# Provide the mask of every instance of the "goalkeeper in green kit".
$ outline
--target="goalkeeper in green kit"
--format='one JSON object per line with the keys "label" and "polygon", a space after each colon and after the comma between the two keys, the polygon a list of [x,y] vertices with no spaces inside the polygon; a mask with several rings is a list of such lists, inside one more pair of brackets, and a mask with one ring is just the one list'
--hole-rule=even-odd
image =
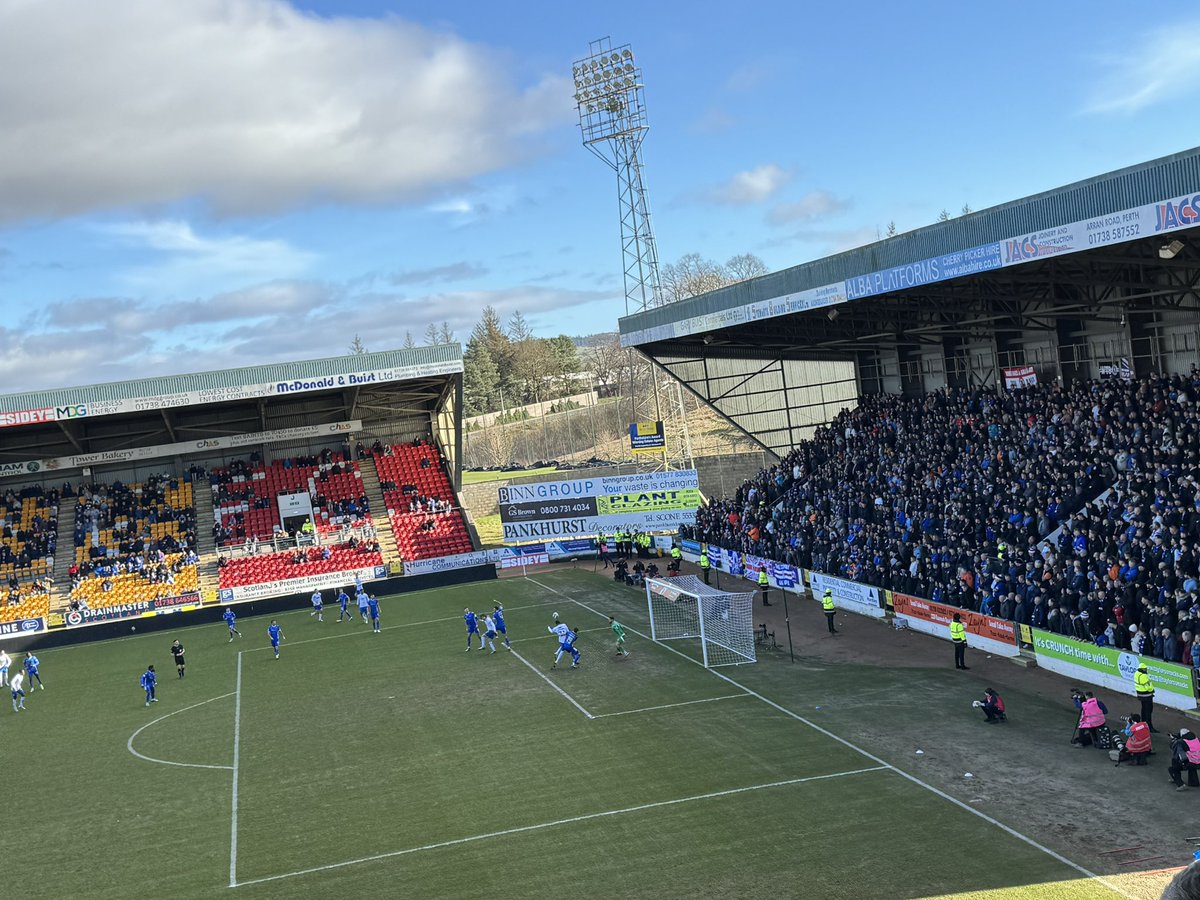
{"label": "goalkeeper in green kit", "polygon": [[616,655],[618,658],[630,655],[624,646],[625,640],[625,631],[622,625],[610,616],[609,619],[610,626],[616,637]]}

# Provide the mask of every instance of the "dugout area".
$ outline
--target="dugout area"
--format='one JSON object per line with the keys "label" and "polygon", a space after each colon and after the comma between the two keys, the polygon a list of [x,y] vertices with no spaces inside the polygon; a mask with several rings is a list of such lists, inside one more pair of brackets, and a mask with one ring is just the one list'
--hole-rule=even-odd
{"label": "dugout area", "polygon": [[[8,886],[26,896],[171,896],[670,897],[896,897],[1081,898],[1122,896],[976,813],[983,813],[1095,872],[1116,835],[1094,816],[1095,779],[1110,771],[1066,746],[1064,704],[1030,689],[1003,687],[1014,721],[1000,734],[984,727],[968,704],[978,686],[946,668],[893,667],[886,648],[892,633],[865,619],[845,616],[848,645],[881,647],[873,658],[833,659],[819,647],[820,610],[799,600],[792,616],[802,643],[795,666],[780,652],[764,652],[756,665],[705,671],[674,641],[676,652],[648,642],[645,593],[565,565],[484,585],[465,585],[383,599],[383,634],[357,623],[316,622],[303,608],[277,616],[286,637],[279,662],[268,651],[265,616],[239,619],[245,637],[230,644],[220,624],[44,652],[41,665],[50,688],[31,697],[27,713],[6,720],[9,742],[38,749],[40,770],[60,776],[16,781],[8,794],[13,809],[37,809],[40,848],[8,858]],[[516,652],[466,653],[461,607],[485,608],[503,602]],[[547,671],[555,642],[545,630],[553,610],[580,629],[581,669]],[[1177,840],[1165,800],[1138,822],[1145,839]],[[145,709],[135,675],[161,656],[160,704]],[[610,657],[609,614],[626,623],[630,659]],[[188,649],[188,678],[176,681],[166,648],[177,635]],[[1151,897],[1150,880],[1124,875],[1118,884],[1127,896]],[[1131,790],[1145,770],[1115,770],[1114,789]],[[1047,802],[1045,819],[1018,813],[1030,798]],[[42,848],[70,848],[48,866]],[[968,759],[976,777],[968,786],[958,771]],[[78,840],[99,834],[127,834],[130,840]],[[76,735],[89,734],[85,766]]]}

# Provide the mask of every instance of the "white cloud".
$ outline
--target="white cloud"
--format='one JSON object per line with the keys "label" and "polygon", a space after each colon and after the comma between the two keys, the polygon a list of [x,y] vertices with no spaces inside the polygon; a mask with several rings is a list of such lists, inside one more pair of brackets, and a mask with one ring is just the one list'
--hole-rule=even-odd
{"label": "white cloud", "polygon": [[390,292],[354,292],[346,284],[286,279],[211,296],[200,302],[153,303],[124,298],[90,298],[52,304],[12,329],[0,326],[0,379],[11,392],[301,359],[320,358],[343,353],[357,333],[372,351],[402,347],[407,331],[419,342],[428,324],[446,321],[464,344],[484,305],[492,305],[504,322],[519,308],[540,335],[572,332],[585,307],[614,306],[620,294],[612,290],[576,290],[529,284],[494,290],[452,291],[413,296]]}
{"label": "white cloud", "polygon": [[1119,55],[1095,60],[1099,73],[1093,80],[1095,85],[1084,111],[1091,113],[1135,113],[1145,108],[1194,94],[1200,89],[1200,21],[1193,21],[1151,31],[1121,47]]}
{"label": "white cloud", "polygon": [[0,0],[0,220],[66,216],[100,208],[140,206],[199,196],[220,213],[259,213],[314,201],[377,203],[418,199],[529,156],[537,133],[570,119],[570,87],[566,79],[549,76],[532,85],[516,85],[508,62],[485,47],[390,16],[382,19],[328,18],[302,13],[281,0],[190,0],[186,2],[62,0],[54,3]]}
{"label": "white cloud", "polygon": [[133,283],[153,286],[158,290],[185,287],[194,284],[209,285],[233,277],[243,282],[293,277],[307,270],[316,257],[281,240],[261,239],[246,235],[200,236],[188,222],[173,220],[123,222],[102,226],[100,230],[133,247],[150,251],[155,255],[153,261],[126,271],[123,276]]}
{"label": "white cloud", "polygon": [[728,181],[710,190],[707,196],[714,202],[729,205],[748,205],[768,199],[792,179],[792,173],[773,163],[761,165],[753,169],[737,173]]}
{"label": "white cloud", "polygon": [[836,214],[849,208],[849,203],[826,191],[816,190],[807,193],[797,201],[779,204],[770,210],[767,215],[768,224],[781,225],[801,221],[809,221]]}

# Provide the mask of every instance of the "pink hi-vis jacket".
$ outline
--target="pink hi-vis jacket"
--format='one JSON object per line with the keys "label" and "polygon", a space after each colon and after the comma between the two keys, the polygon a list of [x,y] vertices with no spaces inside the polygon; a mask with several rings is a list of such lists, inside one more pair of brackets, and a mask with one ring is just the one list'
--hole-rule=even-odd
{"label": "pink hi-vis jacket", "polygon": [[1083,701],[1079,725],[1080,729],[1096,727],[1105,724],[1106,718],[1100,707],[1098,699],[1093,698],[1089,698]]}

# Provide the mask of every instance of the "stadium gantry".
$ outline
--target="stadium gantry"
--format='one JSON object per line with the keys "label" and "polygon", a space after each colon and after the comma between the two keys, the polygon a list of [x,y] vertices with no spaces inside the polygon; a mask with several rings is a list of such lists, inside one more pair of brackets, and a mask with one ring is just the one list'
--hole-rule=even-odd
{"label": "stadium gantry", "polygon": [[1002,388],[1005,377],[1047,380],[1186,372],[1200,360],[1200,245],[1200,147],[932,225],[621,319],[621,343],[639,350],[767,450],[781,455],[862,395],[885,393],[916,395],[945,386]]}

